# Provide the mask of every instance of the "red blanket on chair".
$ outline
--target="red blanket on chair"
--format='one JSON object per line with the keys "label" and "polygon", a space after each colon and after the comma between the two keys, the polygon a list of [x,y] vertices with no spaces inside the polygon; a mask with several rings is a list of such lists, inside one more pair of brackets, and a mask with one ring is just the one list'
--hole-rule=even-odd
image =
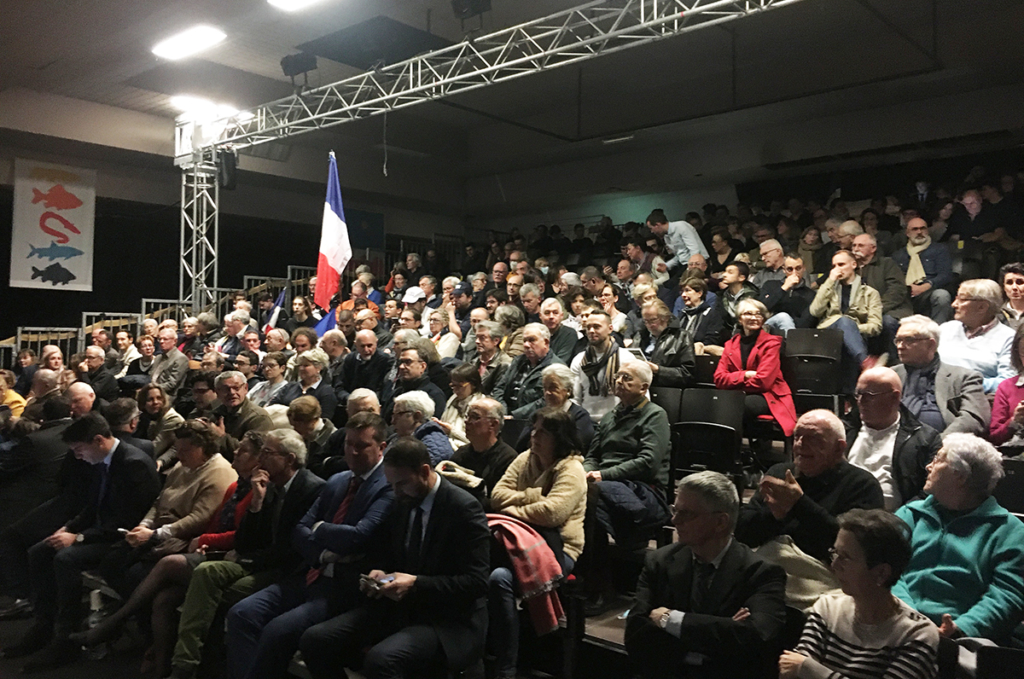
{"label": "red blanket on chair", "polygon": [[529,611],[533,626],[538,635],[546,634],[558,628],[560,620],[564,619],[564,613],[555,589],[563,578],[561,563],[542,536],[527,524],[515,518],[501,514],[487,514],[488,524],[494,537],[504,546],[511,560],[513,572]]}

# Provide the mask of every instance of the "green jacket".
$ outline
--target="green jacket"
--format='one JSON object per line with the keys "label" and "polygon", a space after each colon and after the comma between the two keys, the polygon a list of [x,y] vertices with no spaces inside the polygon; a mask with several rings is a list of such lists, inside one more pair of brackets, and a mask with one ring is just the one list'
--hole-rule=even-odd
{"label": "green jacket", "polygon": [[[864,283],[857,274],[852,281],[849,306],[845,314],[855,321],[861,334],[866,337],[878,336],[882,329],[882,303],[878,291]],[[834,280],[826,278],[821,284],[816,295],[809,308],[811,314],[819,320],[818,328],[829,327],[844,315],[841,310],[841,290]]]}
{"label": "green jacket", "polygon": [[911,502],[897,510],[896,515],[911,527],[912,559],[892,593],[939,625],[944,612],[949,614],[965,636],[986,638],[1004,644],[1024,615],[1024,523],[1003,509],[992,496],[969,514],[956,516],[943,508],[931,496],[923,500]]}
{"label": "green jacket", "polygon": [[601,471],[603,481],[615,481],[630,480],[662,488],[667,487],[670,444],[670,430],[666,412],[660,407],[645,399],[634,408],[620,404],[601,419],[585,460],[584,466],[586,471]]}

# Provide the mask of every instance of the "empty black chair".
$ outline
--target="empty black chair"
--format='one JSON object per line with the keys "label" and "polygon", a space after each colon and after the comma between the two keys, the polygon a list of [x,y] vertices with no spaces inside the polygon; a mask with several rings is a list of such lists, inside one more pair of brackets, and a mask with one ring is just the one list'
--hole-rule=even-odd
{"label": "empty black chair", "polygon": [[683,390],[679,388],[667,387],[652,387],[650,390],[650,398],[652,402],[665,410],[670,425],[680,421],[680,416]]}
{"label": "empty black chair", "polygon": [[694,374],[696,381],[696,386],[706,388],[715,388],[714,375],[720,357],[707,354],[703,354],[695,356],[695,365]]}
{"label": "empty black chair", "polygon": [[680,422],[672,427],[673,437],[670,470],[671,483],[670,494],[674,491],[676,481],[689,473],[706,470],[717,471],[732,477],[738,488],[742,488],[743,478],[743,466],[741,450],[744,403],[745,395],[740,391],[708,389],[686,389],[683,394]]}
{"label": "empty black chair", "polygon": [[993,495],[1001,506],[1008,511],[1017,515],[1024,515],[1024,460],[1003,458],[1003,465],[1005,476],[999,482],[994,490]]}
{"label": "empty black chair", "polygon": [[789,330],[786,336],[781,364],[783,374],[792,391],[795,406],[798,414],[817,408],[829,409],[841,415],[841,401],[840,396],[842,377],[840,362],[842,347],[842,332],[830,329],[798,329]]}

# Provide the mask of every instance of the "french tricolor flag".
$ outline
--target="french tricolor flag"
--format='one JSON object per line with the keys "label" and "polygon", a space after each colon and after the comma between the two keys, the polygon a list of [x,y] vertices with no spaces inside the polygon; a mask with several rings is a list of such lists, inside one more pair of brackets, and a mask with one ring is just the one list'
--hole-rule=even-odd
{"label": "french tricolor flag", "polygon": [[263,334],[265,335],[272,329],[276,328],[283,307],[285,303],[285,290],[282,290],[276,300],[266,324],[263,329]]}
{"label": "french tricolor flag", "polygon": [[317,283],[314,300],[315,304],[325,309],[330,308],[330,302],[338,289],[340,276],[352,255],[343,208],[335,155],[332,150],[329,157],[329,173],[326,200],[323,217],[322,231],[317,270]]}

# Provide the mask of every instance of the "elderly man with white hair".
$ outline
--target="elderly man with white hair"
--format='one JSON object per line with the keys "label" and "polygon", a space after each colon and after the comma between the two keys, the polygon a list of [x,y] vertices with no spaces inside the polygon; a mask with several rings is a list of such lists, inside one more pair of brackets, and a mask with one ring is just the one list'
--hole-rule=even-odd
{"label": "elderly man with white hair", "polygon": [[902,404],[923,423],[945,433],[968,433],[983,435],[987,432],[991,414],[991,408],[983,388],[982,376],[974,370],[956,366],[942,360],[939,354],[940,325],[927,316],[915,314],[902,319],[894,339],[901,364],[894,368],[902,383]]}
{"label": "elderly man with white hair", "polygon": [[929,466],[925,490],[930,496],[902,507],[895,514],[909,525],[912,559],[892,593],[933,621],[944,638],[981,637],[1005,645],[1024,615],[1024,523],[998,504],[992,493],[1003,474],[1002,457],[991,444],[972,434],[947,434],[942,448]]}
{"label": "elderly man with white hair", "polygon": [[977,371],[983,377],[983,387],[986,394],[994,394],[1000,382],[1016,374],[1011,362],[1011,353],[1014,331],[999,322],[999,311],[1003,301],[1001,288],[995,281],[986,279],[972,279],[961,283],[956,297],[953,301],[954,319],[940,325],[940,341],[943,359],[951,365]]}
{"label": "elderly man with white hair", "polygon": [[588,615],[597,615],[606,610],[615,598],[608,561],[608,535],[612,536],[617,544],[627,549],[645,546],[655,530],[669,521],[669,513],[664,493],[668,483],[670,432],[666,411],[646,398],[654,376],[646,362],[633,361],[619,366],[614,377],[614,392],[620,403],[601,419],[584,461],[588,487],[585,549],[578,563],[587,580],[590,597],[586,609]]}
{"label": "elderly man with white hair", "polygon": [[231,360],[246,347],[244,340],[244,336],[251,320],[249,312],[241,308],[237,308],[225,317],[226,334],[213,345],[216,351]]}
{"label": "elderly man with white hair", "polygon": [[109,401],[116,399],[120,393],[116,378],[105,365],[106,354],[102,346],[92,345],[85,349],[85,358],[78,368],[78,376],[79,380],[91,386],[99,398]]}
{"label": "elderly man with white hair", "polygon": [[776,464],[768,469],[751,501],[741,507],[735,534],[737,539],[767,555],[794,575],[787,583],[787,603],[802,608],[812,605],[817,596],[838,586],[827,566],[838,529],[838,516],[851,509],[880,509],[885,506],[881,485],[872,473],[846,461],[846,430],[841,420],[831,411],[820,409],[807,412],[798,419],[793,434],[793,461]]}
{"label": "elderly man with white hair", "polygon": [[575,329],[563,324],[566,315],[564,306],[558,298],[549,298],[540,303],[540,320],[550,333],[549,345],[551,350],[563,363],[567,364],[571,362],[579,336]]}
{"label": "elderly man with white hair", "polygon": [[96,395],[94,390],[89,384],[82,382],[75,382],[69,386],[66,392],[70,400],[71,418],[78,419],[96,407]]}

